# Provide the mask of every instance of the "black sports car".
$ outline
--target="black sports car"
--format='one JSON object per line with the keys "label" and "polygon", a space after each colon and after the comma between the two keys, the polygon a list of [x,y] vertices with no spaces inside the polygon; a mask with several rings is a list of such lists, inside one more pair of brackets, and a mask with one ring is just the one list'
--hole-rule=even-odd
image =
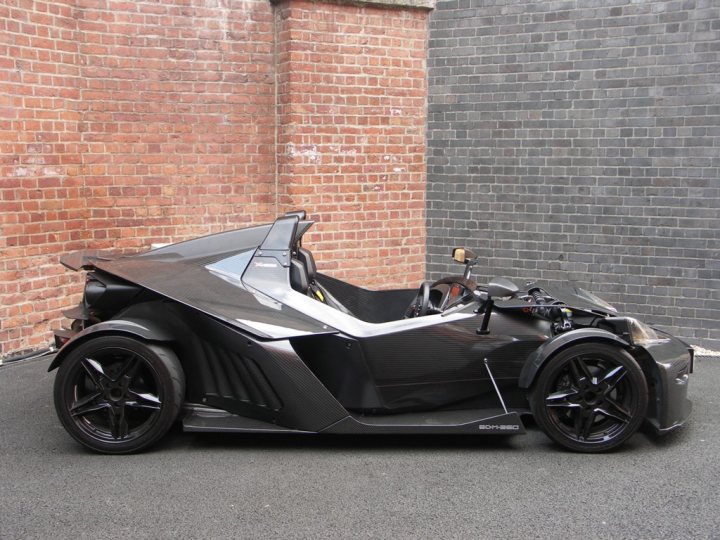
{"label": "black sports car", "polygon": [[63,257],[63,264],[73,270],[88,270],[82,303],[64,314],[74,320],[71,329],[57,332],[55,338],[60,349],[49,370],[58,369],[54,391],[56,410],[63,425],[76,440],[97,452],[118,453],[136,452],[156,442],[180,416],[185,430],[202,432],[523,434],[522,415],[531,415],[552,440],[573,451],[606,452],[626,441],[645,420],[659,432],[671,431],[686,421],[692,407],[687,398],[688,375],[693,371],[693,349],[680,340],[629,317],[619,316],[612,306],[580,288],[557,290],[533,282],[521,288],[501,277],[483,286],[472,281],[472,268],[481,261],[469,249],[454,248],[452,257],[464,266],[464,273],[421,285],[419,290],[366,290],[317,272],[312,254],[300,242],[312,223],[301,210],[284,215],[271,224],[215,234],[134,255],[113,258],[98,252],[82,252]]}

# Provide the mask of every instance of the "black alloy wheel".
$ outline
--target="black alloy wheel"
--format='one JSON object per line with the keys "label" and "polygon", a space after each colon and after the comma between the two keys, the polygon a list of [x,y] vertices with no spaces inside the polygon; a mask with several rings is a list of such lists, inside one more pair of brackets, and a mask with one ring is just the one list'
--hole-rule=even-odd
{"label": "black alloy wheel", "polygon": [[530,397],[531,409],[536,420],[550,438],[560,445],[573,451],[588,452],[602,452],[616,448],[636,432],[644,419],[647,407],[648,395],[647,382],[641,368],[627,351],[602,343],[587,343],[569,347],[550,359],[539,375]]}
{"label": "black alloy wheel", "polygon": [[99,336],[88,340],[69,352],[59,368],[54,389],[56,411],[64,427],[78,442],[95,451],[114,454],[135,452],[151,445],[164,435],[176,419],[183,400],[185,384],[183,371],[177,358],[170,349],[123,336]]}

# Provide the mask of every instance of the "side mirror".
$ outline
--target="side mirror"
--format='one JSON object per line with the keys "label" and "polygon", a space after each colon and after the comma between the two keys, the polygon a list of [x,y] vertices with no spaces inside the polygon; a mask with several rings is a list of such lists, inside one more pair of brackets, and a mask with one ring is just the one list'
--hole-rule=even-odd
{"label": "side mirror", "polygon": [[495,298],[513,297],[518,294],[519,288],[511,281],[505,278],[494,278],[488,283],[487,293],[488,297],[484,307],[485,311],[481,327],[475,332],[479,335],[486,335],[490,333],[489,328],[490,320]]}
{"label": "side mirror", "polygon": [[453,249],[452,258],[457,262],[462,264],[466,264],[468,262],[477,258],[476,254],[470,250],[466,248],[459,247]]}
{"label": "side mirror", "polygon": [[519,287],[511,281],[505,278],[494,278],[489,282],[487,291],[489,297],[493,298],[514,297],[519,291]]}

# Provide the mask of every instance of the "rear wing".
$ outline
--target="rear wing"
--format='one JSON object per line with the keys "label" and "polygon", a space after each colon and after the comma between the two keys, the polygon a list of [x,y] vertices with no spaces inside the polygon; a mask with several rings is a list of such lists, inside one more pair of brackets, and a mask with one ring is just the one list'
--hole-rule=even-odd
{"label": "rear wing", "polygon": [[108,250],[82,250],[65,255],[60,258],[60,263],[67,268],[73,271],[95,269],[95,261],[106,261],[113,260],[122,255],[120,253]]}

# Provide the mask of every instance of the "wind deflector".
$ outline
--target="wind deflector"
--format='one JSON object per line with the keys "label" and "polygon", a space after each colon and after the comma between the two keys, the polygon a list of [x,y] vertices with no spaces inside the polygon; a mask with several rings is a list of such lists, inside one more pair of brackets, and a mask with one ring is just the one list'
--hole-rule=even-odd
{"label": "wind deflector", "polygon": [[314,221],[300,221],[297,228],[295,240],[296,242],[300,240],[305,233],[314,223]]}
{"label": "wind deflector", "polygon": [[274,223],[260,247],[261,251],[289,251],[294,241],[299,221],[299,216],[294,215],[278,218]]}
{"label": "wind deflector", "polygon": [[292,215],[298,216],[298,217],[301,221],[306,219],[307,215],[305,210],[298,210],[294,211],[291,211],[284,214],[286,216],[294,216]]}

